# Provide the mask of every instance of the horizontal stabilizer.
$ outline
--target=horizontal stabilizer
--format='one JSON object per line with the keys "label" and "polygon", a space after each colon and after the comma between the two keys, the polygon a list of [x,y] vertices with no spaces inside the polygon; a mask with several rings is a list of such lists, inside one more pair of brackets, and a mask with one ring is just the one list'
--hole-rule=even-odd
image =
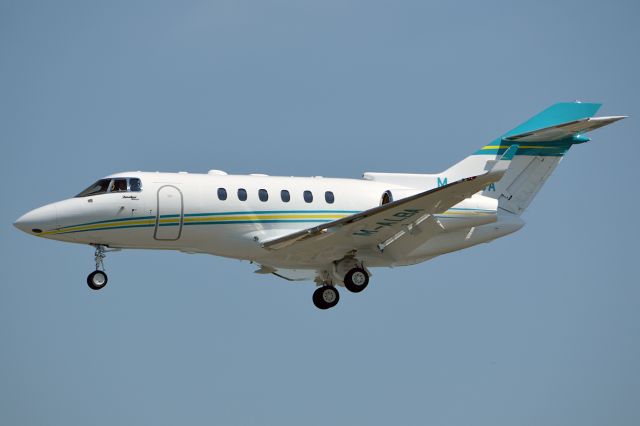
{"label": "horizontal stabilizer", "polygon": [[551,142],[571,138],[618,121],[627,116],[611,116],[609,117],[590,117],[563,123],[552,126],[505,137],[502,139],[505,141],[530,142]]}

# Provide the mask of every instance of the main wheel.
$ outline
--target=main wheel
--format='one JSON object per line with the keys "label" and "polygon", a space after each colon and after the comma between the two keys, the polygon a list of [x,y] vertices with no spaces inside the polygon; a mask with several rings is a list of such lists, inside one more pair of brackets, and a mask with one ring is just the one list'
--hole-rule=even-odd
{"label": "main wheel", "polygon": [[316,289],[313,294],[313,302],[316,307],[323,310],[331,308],[335,306],[339,301],[339,293],[335,287],[326,285]]}
{"label": "main wheel", "polygon": [[354,268],[349,270],[345,276],[344,281],[345,286],[350,292],[357,293],[363,291],[367,286],[369,282],[369,276],[367,272],[363,269],[359,268]]}
{"label": "main wheel", "polygon": [[107,275],[104,271],[96,270],[88,275],[87,279],[87,283],[89,287],[93,290],[99,290],[106,286],[108,279]]}

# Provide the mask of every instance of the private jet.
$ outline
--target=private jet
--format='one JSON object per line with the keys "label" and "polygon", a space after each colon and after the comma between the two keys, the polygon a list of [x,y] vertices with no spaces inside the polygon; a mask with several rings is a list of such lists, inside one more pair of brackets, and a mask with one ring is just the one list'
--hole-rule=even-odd
{"label": "private jet", "polygon": [[362,292],[369,284],[372,268],[417,264],[443,254],[486,243],[521,229],[524,224],[521,215],[571,147],[590,141],[585,133],[620,120],[626,116],[594,117],[601,104],[573,102],[553,105],[441,173],[433,174],[365,172],[361,179],[268,176],[263,174],[235,175],[213,169],[205,174],[186,173],[132,172],[117,173],[100,179],[74,197],[37,208],[16,219],[15,226],[29,235],[95,247],[95,269],[87,276],[87,285],[94,290],[104,289],[108,280],[103,263],[107,252],[125,249],[157,249],[208,254],[249,261],[257,265],[257,273],[274,275],[292,281],[314,281],[317,287],[311,300],[318,309],[328,309],[338,305],[340,286],[353,293]]}

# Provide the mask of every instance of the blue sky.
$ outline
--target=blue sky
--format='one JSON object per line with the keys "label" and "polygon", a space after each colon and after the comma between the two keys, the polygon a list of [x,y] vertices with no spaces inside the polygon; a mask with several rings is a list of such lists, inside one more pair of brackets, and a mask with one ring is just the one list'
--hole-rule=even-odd
{"label": "blue sky", "polygon": [[[0,423],[29,425],[196,424],[326,424],[637,425],[640,421],[640,326],[636,264],[640,233],[636,224],[639,96],[638,2],[356,2],[352,1],[200,2],[0,2],[0,174],[7,190],[0,214]],[[253,273],[252,265],[234,260],[167,252],[128,251],[108,255],[109,286],[101,292],[90,292],[84,281],[93,263],[92,248],[33,238],[14,229],[11,222],[29,209],[74,195],[99,177],[122,170],[205,171],[213,168],[239,173],[359,177],[365,171],[439,172],[554,102],[578,100],[604,103],[600,115],[631,115],[629,119],[593,133],[591,143],[574,147],[524,215],[526,227],[505,239],[407,268],[377,270],[367,291],[357,295],[343,293],[338,308],[321,313],[311,303],[312,284],[294,284]]]}

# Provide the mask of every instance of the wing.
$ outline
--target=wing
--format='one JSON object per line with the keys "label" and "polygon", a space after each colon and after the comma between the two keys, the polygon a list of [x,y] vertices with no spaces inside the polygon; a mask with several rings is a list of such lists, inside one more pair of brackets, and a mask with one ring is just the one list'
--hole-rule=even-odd
{"label": "wing", "polygon": [[508,141],[525,142],[550,142],[568,138],[591,131],[627,117],[625,116],[612,116],[610,117],[594,117],[581,119],[523,133],[506,137],[503,139]]}
{"label": "wing", "polygon": [[303,263],[315,263],[325,260],[336,260],[353,251],[374,250],[380,252],[388,245],[408,234],[420,233],[420,245],[440,230],[433,215],[445,212],[454,205],[480,191],[487,185],[500,180],[506,171],[519,145],[512,145],[488,172],[481,175],[467,178],[368,210],[331,222],[297,232],[262,243],[262,247],[276,253],[279,257]]}

